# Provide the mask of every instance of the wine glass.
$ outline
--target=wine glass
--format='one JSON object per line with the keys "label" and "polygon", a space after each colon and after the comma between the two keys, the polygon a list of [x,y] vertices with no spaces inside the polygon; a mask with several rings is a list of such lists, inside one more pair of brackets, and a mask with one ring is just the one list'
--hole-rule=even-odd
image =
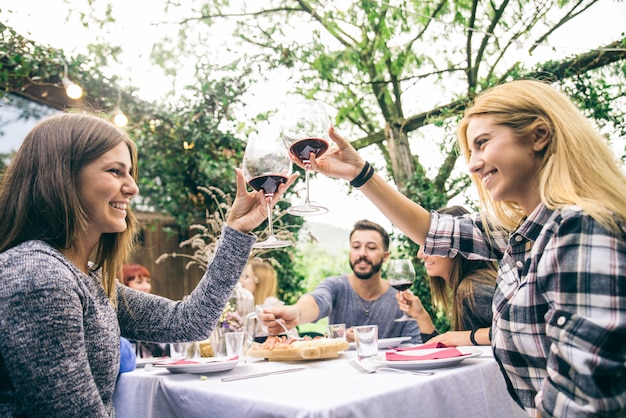
{"label": "wine glass", "polygon": [[292,241],[276,239],[273,230],[272,207],[272,199],[280,184],[286,183],[291,173],[292,165],[287,152],[278,135],[266,134],[255,134],[249,141],[246,147],[242,163],[242,170],[248,184],[255,190],[264,192],[267,204],[269,237],[264,241],[257,242],[252,246],[256,248],[277,248],[292,245]]}
{"label": "wine glass", "polygon": [[[393,259],[389,261],[387,272],[387,279],[390,285],[400,292],[407,290],[414,283],[416,274],[411,260],[407,259]],[[414,320],[405,313],[402,317],[395,319],[396,322]]]}
{"label": "wine glass", "polygon": [[305,216],[323,214],[329,212],[326,207],[311,202],[309,193],[310,163],[310,154],[314,153],[317,158],[328,150],[330,142],[328,132],[331,122],[323,103],[313,100],[305,100],[297,103],[289,108],[284,123],[282,136],[284,142],[291,154],[300,159],[305,166],[305,182],[306,198],[303,204],[292,206],[286,210],[292,215]]}

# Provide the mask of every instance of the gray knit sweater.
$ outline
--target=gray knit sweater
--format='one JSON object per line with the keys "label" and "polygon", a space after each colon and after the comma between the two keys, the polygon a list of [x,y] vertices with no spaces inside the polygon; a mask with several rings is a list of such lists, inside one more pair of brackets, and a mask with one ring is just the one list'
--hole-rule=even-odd
{"label": "gray knit sweater", "polygon": [[0,417],[29,416],[45,417],[62,416],[115,417],[112,398],[119,367],[119,335],[142,341],[163,342],[197,341],[208,338],[246,263],[255,238],[225,226],[219,244],[202,280],[185,302],[175,302],[162,297],[132,290],[118,285],[118,308],[116,312],[109,302],[96,276],[84,274],[59,252],[41,241],[28,241],[0,254]]}

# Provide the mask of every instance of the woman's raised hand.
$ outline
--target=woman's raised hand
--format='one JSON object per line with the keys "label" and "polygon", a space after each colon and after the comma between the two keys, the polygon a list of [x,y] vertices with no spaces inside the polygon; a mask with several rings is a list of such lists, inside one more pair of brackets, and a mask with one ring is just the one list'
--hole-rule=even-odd
{"label": "woman's raised hand", "polygon": [[[359,174],[365,165],[364,161],[350,142],[340,135],[331,127],[329,130],[329,136],[337,146],[332,148],[317,159],[312,153],[311,155],[310,164],[310,169],[333,178],[339,178],[351,181]],[[292,161],[302,167],[302,163],[292,157]]]}
{"label": "woman's raised hand", "polygon": [[[266,200],[263,192],[257,191],[248,192],[245,178],[241,169],[236,168],[236,176],[237,192],[228,217],[227,224],[231,227],[245,233],[249,233],[261,224],[268,217]],[[291,175],[286,183],[279,186],[273,198],[273,202],[277,202],[284,193],[293,183],[299,174],[295,173]]]}

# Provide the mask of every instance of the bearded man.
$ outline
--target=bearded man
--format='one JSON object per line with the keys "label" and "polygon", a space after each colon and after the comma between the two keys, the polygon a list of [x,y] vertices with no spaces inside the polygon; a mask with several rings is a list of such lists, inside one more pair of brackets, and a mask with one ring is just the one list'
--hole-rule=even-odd
{"label": "bearded man", "polygon": [[265,310],[259,317],[267,327],[270,335],[278,335],[282,330],[275,320],[279,320],[289,328],[293,328],[299,324],[316,322],[327,316],[329,324],[346,323],[348,341],[354,341],[352,327],[362,325],[378,325],[378,339],[408,336],[412,338],[404,343],[421,344],[420,331],[415,321],[397,322],[393,320],[402,315],[395,296],[397,292],[381,275],[382,264],[389,258],[389,235],[383,227],[376,223],[362,219],[355,224],[350,234],[349,262],[353,273],[323,279],[313,291],[300,297],[296,304],[288,306],[276,306]]}

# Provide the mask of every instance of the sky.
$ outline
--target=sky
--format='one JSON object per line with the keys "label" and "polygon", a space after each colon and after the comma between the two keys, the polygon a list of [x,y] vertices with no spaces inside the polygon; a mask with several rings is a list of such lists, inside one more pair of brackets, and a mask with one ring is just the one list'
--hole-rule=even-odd
{"label": "sky", "polygon": [[[150,23],[164,20],[159,2],[155,0],[149,8],[144,2],[113,0],[118,30],[108,36],[112,44],[119,43],[124,47],[123,63],[115,74],[129,74],[128,85],[138,88],[137,95],[145,100],[162,100],[161,94],[165,80],[158,69],[149,63],[151,39],[167,28],[156,28]],[[97,31],[89,30],[82,27],[76,18],[66,21],[70,4],[77,4],[84,8],[87,0],[2,0],[0,7],[0,17],[3,22],[25,36],[39,43],[62,49],[69,55],[83,51],[87,44],[96,42]],[[568,23],[569,30],[550,39],[550,46],[567,55],[583,52],[591,48],[616,40],[626,29],[626,1],[604,0],[584,14],[584,19]],[[381,224],[388,230],[392,230],[391,224],[368,199],[358,192],[346,196],[348,188],[346,184],[319,175],[311,178],[311,199],[330,208],[328,214],[307,218],[312,221],[349,229],[356,220],[366,218]],[[266,107],[268,100],[279,100],[288,92],[289,84],[284,82],[285,77],[275,77],[279,82],[257,85],[245,98],[251,109]],[[539,48],[532,59],[539,60],[542,54],[555,53],[548,48],[542,52]],[[361,154],[367,159],[376,157],[365,149]],[[437,153],[436,148],[423,151]],[[172,21],[175,17],[169,16],[167,20]],[[0,136],[0,141],[7,141]]]}

